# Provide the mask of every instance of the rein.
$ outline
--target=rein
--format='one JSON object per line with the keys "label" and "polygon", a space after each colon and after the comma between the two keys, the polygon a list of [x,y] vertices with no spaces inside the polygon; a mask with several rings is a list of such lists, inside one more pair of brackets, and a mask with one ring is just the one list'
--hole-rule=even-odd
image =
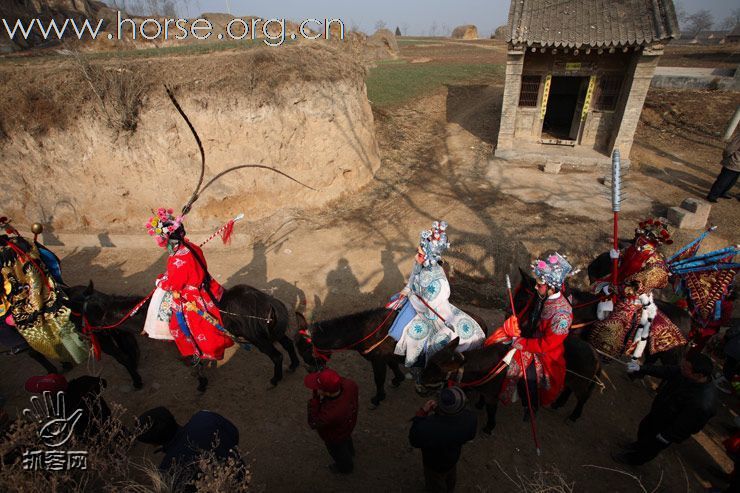
{"label": "rein", "polygon": [[86,300],[83,304],[82,314],[73,313],[72,315],[81,316],[83,320],[83,333],[88,334],[98,331],[116,329],[138,312],[141,308],[154,294],[154,289],[149,294],[138,303],[120,320],[114,324],[102,326],[92,326],[89,322],[85,313],[87,301]]}
{"label": "rein", "polygon": [[[488,383],[497,377],[507,366],[503,359],[491,368],[488,373],[481,378],[470,382],[461,382],[463,381],[456,382],[448,378],[448,386],[456,385],[462,388],[470,388],[480,386]],[[459,378],[462,379],[462,373],[459,373]],[[459,368],[464,371],[464,367]]]}

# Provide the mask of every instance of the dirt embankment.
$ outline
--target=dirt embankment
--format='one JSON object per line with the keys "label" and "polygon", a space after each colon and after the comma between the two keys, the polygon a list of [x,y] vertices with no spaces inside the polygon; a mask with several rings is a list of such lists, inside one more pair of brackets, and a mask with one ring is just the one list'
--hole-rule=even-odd
{"label": "dirt embankment", "polygon": [[0,209],[21,224],[41,220],[58,232],[139,232],[150,208],[165,205],[177,208],[186,202],[198,178],[200,159],[193,137],[165,95],[163,83],[170,85],[203,140],[207,158],[206,179],[231,166],[256,162],[274,166],[318,190],[313,192],[270,172],[251,170],[238,171],[215,183],[202,198],[188,220],[191,230],[209,230],[232,213],[243,211],[251,218],[260,218],[284,208],[319,206],[367,184],[380,164],[374,130],[373,115],[367,99],[363,67],[329,46],[308,45],[194,57],[83,63],[72,57],[62,62],[0,66],[0,81],[7,92],[0,105],[0,160],[15,171],[0,197]]}

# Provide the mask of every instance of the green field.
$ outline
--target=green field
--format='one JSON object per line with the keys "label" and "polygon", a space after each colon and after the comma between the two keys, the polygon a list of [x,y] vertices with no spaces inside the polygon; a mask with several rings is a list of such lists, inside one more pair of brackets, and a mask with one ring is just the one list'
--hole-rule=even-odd
{"label": "green field", "polygon": [[504,73],[504,65],[498,64],[484,64],[456,63],[444,64],[434,63],[414,64],[408,63],[403,60],[395,60],[381,63],[369,71],[367,81],[368,97],[372,105],[376,107],[384,107],[402,104],[417,97],[437,91],[446,84],[464,82],[494,83],[501,80]]}

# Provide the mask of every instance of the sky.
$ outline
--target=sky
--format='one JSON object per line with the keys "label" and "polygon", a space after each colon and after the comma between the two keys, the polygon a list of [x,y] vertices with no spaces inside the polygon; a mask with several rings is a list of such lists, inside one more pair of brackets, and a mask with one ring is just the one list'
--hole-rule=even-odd
{"label": "sky", "polygon": [[[258,15],[264,18],[284,18],[291,20],[334,18],[341,18],[347,27],[357,27],[362,31],[372,33],[378,21],[382,21],[391,29],[407,27],[405,34],[414,35],[429,35],[436,24],[436,35],[450,34],[451,29],[461,24],[476,24],[482,37],[487,36],[497,27],[507,22],[509,0],[376,0],[370,1],[348,0],[186,0],[181,3],[188,6],[180,14],[193,17],[203,12],[226,12],[228,3],[233,15]],[[712,13],[717,24],[740,6],[739,0],[679,0],[689,14],[701,9],[707,9]]]}

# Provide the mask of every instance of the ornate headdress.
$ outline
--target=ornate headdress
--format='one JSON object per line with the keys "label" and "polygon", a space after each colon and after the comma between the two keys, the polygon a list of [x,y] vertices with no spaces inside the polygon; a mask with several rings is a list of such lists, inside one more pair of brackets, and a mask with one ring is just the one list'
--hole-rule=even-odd
{"label": "ornate headdress", "polygon": [[532,267],[535,277],[554,289],[560,290],[573,269],[570,263],[559,253],[556,252],[551,255],[547,256],[545,260],[538,259],[532,265]]}
{"label": "ornate headdress", "polygon": [[422,231],[420,235],[420,246],[425,254],[424,267],[435,265],[442,259],[442,253],[448,249],[450,245],[447,239],[446,231],[448,224],[444,221],[434,221],[431,229]]}
{"label": "ornate headdress", "polygon": [[155,237],[157,243],[161,248],[166,246],[171,234],[177,230],[181,226],[183,217],[181,216],[175,218],[173,209],[160,208],[156,211],[155,215],[150,218],[146,225],[148,234]]}
{"label": "ornate headdress", "polygon": [[649,218],[639,223],[638,227],[635,231],[635,237],[642,237],[656,246],[663,244],[669,245],[674,243],[668,230],[668,225],[660,219]]}

